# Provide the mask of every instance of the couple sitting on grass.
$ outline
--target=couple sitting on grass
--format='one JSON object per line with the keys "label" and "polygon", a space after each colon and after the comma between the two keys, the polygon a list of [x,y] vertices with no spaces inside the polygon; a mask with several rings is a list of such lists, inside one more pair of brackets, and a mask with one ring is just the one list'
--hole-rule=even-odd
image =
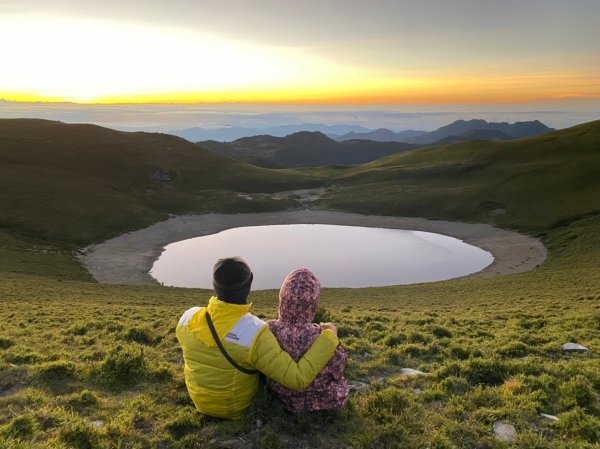
{"label": "couple sitting on grass", "polygon": [[347,384],[343,376],[347,356],[339,344],[336,327],[333,323],[312,324],[319,300],[320,286],[318,279],[307,269],[294,270],[286,277],[279,294],[279,319],[266,322],[249,313],[251,305],[245,302],[254,276],[245,261],[238,257],[219,259],[213,270],[213,283],[216,296],[211,297],[207,307],[194,307],[186,311],[180,319],[176,332],[183,351],[186,386],[198,411],[210,416],[233,419],[241,418],[259,389],[259,372],[267,376],[267,384],[289,411],[296,412],[337,409],[345,405],[348,392]]}

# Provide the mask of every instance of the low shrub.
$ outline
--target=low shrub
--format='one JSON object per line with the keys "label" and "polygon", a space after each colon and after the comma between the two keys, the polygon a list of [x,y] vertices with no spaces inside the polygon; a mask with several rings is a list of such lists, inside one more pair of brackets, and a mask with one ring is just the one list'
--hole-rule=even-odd
{"label": "low shrub", "polygon": [[491,436],[487,438],[483,437],[481,430],[476,426],[474,424],[462,421],[457,422],[451,421],[446,423],[441,432],[440,438],[444,438],[440,441],[449,441],[452,448],[481,448],[490,449],[500,447],[506,447],[498,445],[495,441],[491,440]]}
{"label": "low shrub", "polygon": [[96,395],[92,392],[86,389],[82,391],[78,394],[73,397],[69,400],[69,404],[74,407],[81,408],[87,408],[95,406],[98,404],[98,399]]}
{"label": "low shrub", "polygon": [[69,335],[82,336],[86,334],[88,329],[88,326],[83,324],[74,324],[65,330],[65,334]]}
{"label": "low shrub", "polygon": [[531,353],[531,348],[526,344],[520,341],[515,341],[507,344],[498,349],[498,353],[499,355],[510,358],[523,357]]}
{"label": "low shrub", "polygon": [[451,331],[445,327],[441,326],[435,326],[431,328],[431,330],[432,334],[437,338],[451,338],[453,335]]}
{"label": "low shrub", "polygon": [[427,349],[423,346],[415,344],[405,344],[397,347],[400,353],[414,358],[425,354]]}
{"label": "low shrub", "polygon": [[44,359],[40,354],[19,348],[13,348],[7,352],[4,356],[5,361],[13,364],[20,365],[27,365],[34,364]]}
{"label": "low shrub", "polygon": [[505,361],[498,359],[477,359],[469,359],[462,368],[463,374],[470,383],[477,385],[490,385],[494,386],[502,384],[509,376],[510,372],[508,365]]}
{"label": "low shrub", "polygon": [[597,395],[591,382],[584,375],[578,375],[563,384],[562,384],[559,390],[561,394],[561,406],[566,409],[577,406],[589,412],[598,412],[598,402]]}
{"label": "low shrub", "polygon": [[320,323],[331,322],[335,321],[333,317],[329,311],[324,308],[318,307],[315,313],[315,315],[313,321],[315,323]]}
{"label": "low shrub", "polygon": [[369,331],[384,331],[386,330],[386,326],[382,323],[377,321],[372,321],[367,324],[366,329]]}
{"label": "low shrub", "polygon": [[446,393],[450,395],[462,395],[471,390],[470,384],[464,378],[460,377],[453,376],[449,376],[441,381],[440,384],[441,389]]}
{"label": "low shrub", "polygon": [[62,425],[68,415],[65,409],[61,407],[43,407],[43,408],[36,410],[36,418],[39,424],[41,430],[45,431],[56,428]]}
{"label": "low shrub", "polygon": [[471,355],[470,351],[466,348],[465,347],[456,344],[449,346],[447,350],[449,357],[453,359],[463,360],[467,360],[470,356]]}
{"label": "low shrub", "polygon": [[529,330],[534,329],[540,329],[546,326],[547,322],[545,319],[541,318],[522,318],[519,324],[521,328]]}
{"label": "low shrub", "polygon": [[388,336],[384,338],[383,343],[385,346],[392,347],[398,346],[398,345],[403,343],[407,341],[407,337],[405,334],[401,333],[400,334],[396,334],[388,335]]}
{"label": "low shrub", "polygon": [[432,449],[453,449],[457,446],[454,446],[446,436],[440,434],[436,434],[432,436],[431,442],[429,448]]}
{"label": "low shrub", "polygon": [[106,356],[99,369],[99,375],[106,385],[117,387],[130,385],[138,382],[146,375],[147,371],[145,366],[143,350],[136,351],[130,348],[126,348],[119,346],[114,349]]}
{"label": "low shrub", "polygon": [[59,432],[59,440],[69,447],[76,449],[93,449],[100,448],[100,439],[96,430],[86,423],[78,421],[80,422],[68,423],[61,428]]}
{"label": "low shrub", "polygon": [[560,419],[557,424],[564,434],[574,437],[580,438],[590,443],[600,443],[600,419],[596,417],[588,415],[580,408],[577,407],[572,410],[559,416]]}
{"label": "low shrub", "polygon": [[36,368],[34,376],[36,380],[44,382],[62,382],[74,380],[76,377],[76,373],[75,364],[61,360],[48,362],[38,365]]}
{"label": "low shrub", "polygon": [[371,333],[370,340],[371,342],[376,343],[385,338],[385,332],[381,331],[376,331]]}
{"label": "low shrub", "polygon": [[411,343],[420,343],[425,344],[430,343],[431,339],[428,335],[418,332],[411,332],[408,336],[408,341]]}
{"label": "low shrub", "polygon": [[343,338],[352,336],[356,337],[360,336],[361,332],[361,330],[357,328],[350,326],[342,325],[337,328],[338,332],[337,333],[339,338]]}
{"label": "low shrub", "polygon": [[145,345],[152,345],[158,342],[161,339],[156,337],[153,331],[147,328],[133,327],[126,332],[124,336],[126,340],[134,342]]}
{"label": "low shrub", "polygon": [[404,364],[406,359],[405,355],[397,349],[390,349],[384,353],[384,360],[387,365],[392,365],[399,366]]}
{"label": "low shrub", "polygon": [[7,338],[1,337],[0,338],[0,350],[8,349],[9,348],[15,345],[15,342],[12,340]]}
{"label": "low shrub", "polygon": [[388,413],[394,415],[402,413],[412,402],[412,398],[408,392],[398,388],[391,386],[383,389],[373,394],[366,398],[365,407],[367,411],[375,415],[379,415],[383,413]]}
{"label": "low shrub", "polygon": [[12,419],[7,425],[0,429],[0,434],[5,436],[23,440],[30,440],[34,438],[38,430],[38,424],[34,416],[30,414],[23,414]]}

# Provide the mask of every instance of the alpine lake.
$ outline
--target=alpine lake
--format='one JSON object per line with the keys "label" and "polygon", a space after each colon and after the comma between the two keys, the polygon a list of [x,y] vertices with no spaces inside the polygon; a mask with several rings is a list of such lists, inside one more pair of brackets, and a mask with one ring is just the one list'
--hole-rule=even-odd
{"label": "alpine lake", "polygon": [[212,267],[219,258],[239,255],[249,263],[254,275],[252,290],[278,289],[288,273],[298,268],[308,268],[320,279],[321,287],[371,287],[431,282],[465,276],[482,270],[493,262],[494,258],[490,253],[453,237],[427,232],[381,228],[314,224],[295,224],[287,225],[251,226],[228,229],[218,233],[184,240],[167,245],[149,273],[162,285],[192,288],[212,288]]}

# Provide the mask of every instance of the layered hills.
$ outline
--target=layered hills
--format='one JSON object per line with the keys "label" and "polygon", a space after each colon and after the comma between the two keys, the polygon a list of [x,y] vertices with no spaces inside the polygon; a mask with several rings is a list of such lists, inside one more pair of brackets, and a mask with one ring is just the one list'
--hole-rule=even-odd
{"label": "layered hills", "polygon": [[489,123],[484,120],[459,120],[431,132],[415,131],[404,131],[396,133],[390,130],[382,128],[371,132],[363,133],[352,132],[341,136],[327,136],[320,132],[311,132],[303,131],[280,137],[265,134],[237,139],[231,142],[223,142],[215,140],[199,141],[198,145],[223,155],[259,166],[271,168],[284,168],[315,167],[331,165],[356,165],[372,161],[393,154],[424,146],[444,145],[477,140],[494,141],[515,139],[543,134],[552,130],[538,121],[510,123]]}
{"label": "layered hills", "polygon": [[264,167],[279,168],[312,167],[331,165],[354,165],[372,161],[392,154],[416,148],[416,145],[393,142],[377,142],[366,140],[353,140],[338,142],[319,132],[299,132],[283,137],[276,137],[268,135],[263,135],[242,138],[229,143],[212,141],[197,142],[199,146],[233,158]]}
{"label": "layered hills", "polygon": [[[0,120],[0,228],[13,229],[49,240],[81,245],[131,229],[138,228],[167,217],[167,213],[247,210],[246,202],[233,192],[270,192],[287,189],[291,186],[312,186],[317,182],[308,174],[279,172],[245,164],[199,147],[183,139],[165,134],[120,132],[98,126],[29,119]],[[255,201],[251,207],[266,210],[282,207],[265,196],[265,201]]]}
{"label": "layered hills", "polygon": [[478,139],[487,140],[505,140],[529,137],[542,134],[553,130],[537,120],[511,123],[503,122],[490,122],[480,119],[459,120],[430,132],[408,130],[399,132],[394,132],[384,128],[365,133],[353,132],[338,136],[330,136],[338,140],[365,139],[377,141],[393,141],[425,145],[433,145]]}
{"label": "layered hills", "polygon": [[226,126],[211,128],[194,127],[169,131],[169,134],[175,135],[186,139],[193,142],[212,140],[224,142],[230,142],[245,137],[249,137],[259,135],[268,135],[278,137],[284,137],[291,134],[304,131],[313,132],[320,132],[325,134],[340,135],[356,132],[361,133],[370,132],[368,128],[357,125],[329,125],[304,123],[306,124],[296,124],[273,126],[263,128],[259,128],[236,126]]}
{"label": "layered hills", "polygon": [[[528,137],[545,133],[553,130],[537,120],[511,123],[503,122],[490,122],[480,119],[458,120],[433,131],[407,130],[396,132],[386,128],[372,129],[357,125],[327,125],[314,123],[282,125],[263,128],[254,128],[234,126],[227,126],[212,128],[206,128],[196,127],[169,131],[169,133],[186,139],[192,142],[208,141],[231,142],[245,137],[262,136],[284,137],[298,132],[320,132],[335,140],[342,141],[358,139],[379,142],[398,142],[425,145],[435,144],[442,139],[452,137],[451,141],[462,141],[474,139],[468,134],[475,132],[482,140],[501,140]],[[482,131],[493,131],[504,133],[500,139],[500,134],[494,133],[487,134]]]}
{"label": "layered hills", "polygon": [[446,218],[493,223],[501,226],[531,230],[552,227],[575,217],[600,212],[600,151],[600,120],[590,123],[529,138],[506,141],[474,141],[422,149],[390,156],[361,166],[324,171],[336,177],[337,190],[326,198],[325,203],[333,207],[377,214],[383,212],[392,215],[425,216],[433,218]]}
{"label": "layered hills", "polygon": [[[5,230],[70,245],[83,245],[150,224],[171,214],[190,212],[239,212],[283,209],[300,205],[293,198],[275,199],[271,192],[313,187],[329,187],[329,192],[321,201],[320,206],[377,214],[448,218],[487,222],[526,230],[541,229],[600,209],[597,200],[600,196],[600,121],[525,139],[496,142],[476,141],[402,152],[364,165],[296,170],[275,170],[258,167],[234,160],[171,135],[121,132],[92,125],[77,125],[41,120],[0,120],[0,227]],[[330,144],[331,140],[320,134],[300,133],[298,137],[310,151],[311,145]],[[252,200],[239,193],[254,193]]]}

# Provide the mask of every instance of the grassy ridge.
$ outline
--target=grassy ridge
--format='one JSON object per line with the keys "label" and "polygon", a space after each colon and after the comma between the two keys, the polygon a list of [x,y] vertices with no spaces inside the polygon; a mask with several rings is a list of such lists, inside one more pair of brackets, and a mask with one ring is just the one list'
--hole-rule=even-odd
{"label": "grassy ridge", "polygon": [[[168,154],[178,140],[158,135],[120,133],[95,127],[21,121],[16,131],[1,121],[0,143],[2,212],[0,248],[0,448],[153,448],[278,447],[388,448],[591,449],[600,445],[600,221],[598,209],[598,121],[538,138],[497,144],[473,143],[428,149],[385,159],[366,166],[278,172],[258,169],[201,153],[195,160],[187,144]],[[174,326],[183,309],[206,302],[210,293],[202,290],[95,285],[70,256],[72,247],[141,225],[172,210],[257,210],[294,204],[240,200],[234,190],[265,191],[331,182],[338,187],[322,201],[325,206],[357,211],[491,222],[541,235],[550,252],[546,264],[528,273],[484,279],[461,279],[434,283],[370,289],[328,289],[322,292],[322,318],[337,321],[342,341],[350,356],[346,377],[362,383],[342,412],[292,416],[262,392],[245,420],[234,424],[197,415],[186,393],[179,350],[174,339]],[[276,291],[252,293],[253,310],[265,317],[276,316]],[[497,419],[514,425],[519,433],[513,444],[500,441],[493,434],[492,425]],[[178,174],[169,188],[150,178],[157,168]],[[569,340],[591,348],[586,354],[564,354],[559,347]],[[401,367],[419,368],[430,375],[413,379],[398,375]],[[77,139],[97,136],[97,144],[78,149]],[[108,151],[119,163],[92,162]],[[540,412],[559,416],[557,423],[540,418]],[[60,163],[39,149],[63,155]],[[111,148],[106,138],[126,140]],[[92,215],[102,205],[106,218]],[[78,151],[88,152],[75,163]]]}
{"label": "grassy ridge", "polygon": [[277,210],[297,206],[294,200],[274,200],[267,195],[257,196],[251,202],[236,192],[269,192],[316,185],[316,180],[309,174],[263,169],[217,155],[177,137],[161,134],[120,132],[92,125],[75,125],[43,120],[0,120],[0,258],[0,272],[15,272],[52,275],[63,278],[88,279],[73,256],[72,250],[166,219],[168,215],[189,212],[244,212]]}
{"label": "grassy ridge", "polygon": [[600,120],[582,125],[536,137],[506,142],[492,142],[478,141],[414,151],[392,156],[367,164],[347,169],[323,169],[323,174],[335,177],[335,184],[340,187],[321,201],[324,206],[367,213],[414,216],[442,219],[452,219],[495,224],[500,226],[538,232],[573,218],[600,211]]}
{"label": "grassy ridge", "polygon": [[166,218],[168,213],[219,211],[236,212],[282,209],[297,205],[291,200],[276,201],[266,196],[251,201],[239,196],[236,192],[269,192],[332,184],[338,187],[322,200],[323,206],[370,213],[479,221],[528,230],[546,229],[562,221],[598,211],[597,199],[600,194],[600,154],[597,150],[600,139],[600,122],[594,122],[538,137],[508,142],[472,142],[403,153],[368,164],[349,168],[298,170],[267,170],[222,157],[176,137],[160,134],[119,132],[91,125],[72,125],[41,120],[0,120],[0,228],[70,246],[82,246]]}
{"label": "grassy ridge", "polygon": [[0,120],[0,201],[3,206],[0,212],[0,226],[50,241],[79,245],[88,244],[128,230],[139,228],[166,217],[168,213],[222,211],[267,210],[290,206],[265,199],[251,205],[232,192],[270,192],[284,190],[293,186],[308,186],[316,184],[310,175],[267,170],[222,157],[176,137],[162,134],[120,132],[92,125],[73,125],[41,120]]}

